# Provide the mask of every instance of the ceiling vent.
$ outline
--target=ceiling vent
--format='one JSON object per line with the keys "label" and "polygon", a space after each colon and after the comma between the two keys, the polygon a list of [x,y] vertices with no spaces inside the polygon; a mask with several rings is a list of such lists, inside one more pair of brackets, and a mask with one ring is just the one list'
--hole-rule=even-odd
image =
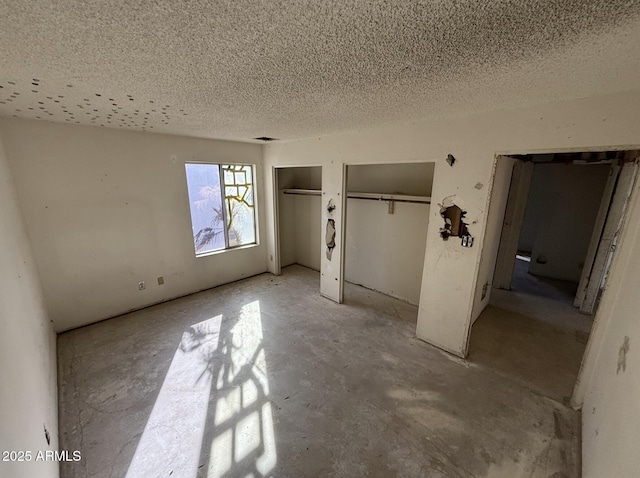
{"label": "ceiling vent", "polygon": [[257,137],[253,139],[266,142],[274,141],[278,139],[270,137],[262,136],[264,137]]}

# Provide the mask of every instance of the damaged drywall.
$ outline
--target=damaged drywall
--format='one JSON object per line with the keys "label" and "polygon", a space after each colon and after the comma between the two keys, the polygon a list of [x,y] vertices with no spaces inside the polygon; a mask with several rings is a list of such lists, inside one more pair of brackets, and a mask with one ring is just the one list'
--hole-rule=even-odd
{"label": "damaged drywall", "polygon": [[440,208],[440,214],[444,221],[444,225],[440,229],[440,235],[444,241],[452,236],[461,238],[461,245],[464,247],[472,247],[474,240],[468,230],[468,223],[464,221],[467,211],[463,209],[461,200],[454,195],[444,198],[442,204],[439,204]]}
{"label": "damaged drywall", "polygon": [[444,226],[440,228],[440,234],[443,239],[446,240],[451,236],[459,236],[462,231],[466,232],[466,228],[467,224],[462,221],[467,212],[463,208],[463,204],[455,194],[444,198],[440,204],[438,204],[440,208],[440,214],[444,221]]}
{"label": "damaged drywall", "polygon": [[453,167],[456,161],[456,159],[452,154],[448,154],[446,160],[447,163],[452,167]]}
{"label": "damaged drywall", "polygon": [[[327,219],[325,239],[327,249],[326,252],[326,258],[331,262],[333,249],[334,249],[336,244],[335,239],[336,234],[335,219]],[[330,199],[327,204],[326,209],[329,214],[332,214],[336,207],[333,199]]]}
{"label": "damaged drywall", "polygon": [[451,236],[459,236],[467,233],[467,224],[462,221],[466,212],[456,205],[452,205],[447,207],[441,207],[440,213],[444,221],[444,225],[440,230],[440,234],[443,239],[446,240]]}
{"label": "damaged drywall", "polygon": [[335,223],[334,219],[328,219],[326,226],[326,233],[325,238],[327,250],[326,251],[326,256],[328,260],[332,260],[332,252],[336,245],[335,240],[336,232]]}

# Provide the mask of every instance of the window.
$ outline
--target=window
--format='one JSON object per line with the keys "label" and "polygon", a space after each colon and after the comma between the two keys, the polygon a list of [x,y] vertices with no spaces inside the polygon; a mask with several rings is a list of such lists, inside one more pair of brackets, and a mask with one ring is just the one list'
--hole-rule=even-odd
{"label": "window", "polygon": [[197,256],[211,252],[256,243],[255,215],[253,177],[253,166],[248,165],[188,163],[185,165],[195,251]]}

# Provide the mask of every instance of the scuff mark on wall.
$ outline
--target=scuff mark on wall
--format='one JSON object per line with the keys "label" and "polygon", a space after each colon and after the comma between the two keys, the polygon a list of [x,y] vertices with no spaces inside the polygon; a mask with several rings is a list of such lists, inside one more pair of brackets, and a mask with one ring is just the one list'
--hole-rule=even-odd
{"label": "scuff mark on wall", "polygon": [[626,362],[627,354],[629,350],[629,340],[630,342],[629,336],[625,336],[622,345],[619,350],[619,354],[617,368],[617,373],[618,375],[622,370],[623,374],[626,370]]}
{"label": "scuff mark on wall", "polygon": [[335,247],[335,238],[336,232],[334,219],[328,219],[326,226],[326,232],[325,239],[327,248],[326,253],[326,257],[330,262],[332,258],[332,252]]}

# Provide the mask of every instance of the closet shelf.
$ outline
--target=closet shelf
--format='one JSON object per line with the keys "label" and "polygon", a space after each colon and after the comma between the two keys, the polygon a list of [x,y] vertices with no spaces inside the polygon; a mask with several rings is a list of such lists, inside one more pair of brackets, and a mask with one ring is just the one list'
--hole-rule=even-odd
{"label": "closet shelf", "polygon": [[321,195],[321,190],[317,189],[300,189],[297,188],[293,189],[282,189],[283,194],[305,195]]}
{"label": "closet shelf", "polygon": [[[364,192],[347,192],[347,198],[370,200],[401,202],[431,204],[431,197],[423,196],[416,196],[397,194],[371,193]],[[302,195],[321,195],[321,190],[311,189],[282,189],[283,194]]]}

